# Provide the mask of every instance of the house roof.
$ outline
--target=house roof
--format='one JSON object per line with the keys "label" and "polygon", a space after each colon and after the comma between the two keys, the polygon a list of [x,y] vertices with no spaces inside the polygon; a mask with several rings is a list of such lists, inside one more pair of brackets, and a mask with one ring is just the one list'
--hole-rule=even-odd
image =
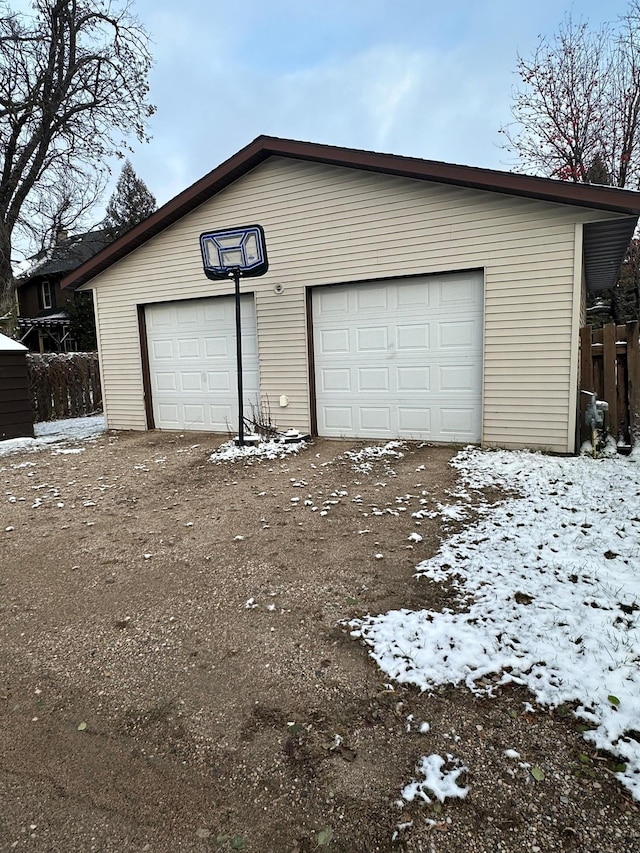
{"label": "house roof", "polygon": [[34,256],[32,265],[22,273],[18,279],[17,286],[23,286],[36,277],[43,278],[69,273],[91,258],[110,243],[112,238],[106,228],[63,237],[56,244]]}
{"label": "house roof", "polygon": [[585,230],[585,263],[587,283],[591,291],[609,288],[614,282],[626,249],[640,214],[640,192],[589,184],[576,183],[422,159],[264,136],[259,137],[75,269],[62,280],[62,287],[78,288],[99,274],[270,157],[277,156],[458,186],[595,209],[620,214],[620,218],[590,224]]}

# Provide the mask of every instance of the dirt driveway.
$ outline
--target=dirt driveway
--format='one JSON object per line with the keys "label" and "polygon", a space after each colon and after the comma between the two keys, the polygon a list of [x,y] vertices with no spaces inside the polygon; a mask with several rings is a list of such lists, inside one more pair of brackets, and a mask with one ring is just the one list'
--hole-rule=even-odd
{"label": "dirt driveway", "polygon": [[[455,484],[451,449],[408,445],[398,454],[361,464],[344,453],[365,445],[318,441],[298,455],[271,461],[213,464],[207,460],[220,439],[199,434],[123,433],[35,453],[19,452],[0,461],[0,850],[79,851],[334,851],[594,851],[622,853],[640,848],[639,810],[614,780],[605,757],[590,753],[569,713],[526,712],[527,693],[507,687],[492,701],[446,687],[430,695],[390,685],[342,623],[351,617],[398,607],[441,609],[452,604],[445,589],[413,578],[413,566],[436,551],[442,531],[440,516],[417,523],[411,512],[443,502]],[[470,788],[466,799],[398,807],[397,801],[422,755],[452,752],[470,769],[462,778]],[[505,749],[517,750],[526,764],[545,767],[545,779],[536,781],[525,767],[504,762]]]}

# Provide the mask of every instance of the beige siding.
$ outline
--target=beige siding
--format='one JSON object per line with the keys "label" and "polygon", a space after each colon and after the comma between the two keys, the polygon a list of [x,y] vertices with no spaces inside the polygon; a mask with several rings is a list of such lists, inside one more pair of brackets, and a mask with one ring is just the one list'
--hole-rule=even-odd
{"label": "beige siding", "polygon": [[[145,429],[141,358],[136,305],[150,302],[231,293],[230,283],[208,281],[203,274],[198,241],[202,230],[258,222],[265,228],[271,269],[263,278],[244,281],[241,289],[255,293],[262,394],[268,398],[278,427],[309,429],[310,419],[305,290],[306,286],[480,268],[485,271],[484,444],[542,447],[561,452],[571,450],[569,389],[575,326],[575,223],[606,216],[578,208],[282,158],[272,158],[93,280],[92,286],[97,287],[103,379],[109,427]],[[290,398],[287,409],[277,406],[281,394]],[[284,286],[281,295],[274,292],[275,283]]]}

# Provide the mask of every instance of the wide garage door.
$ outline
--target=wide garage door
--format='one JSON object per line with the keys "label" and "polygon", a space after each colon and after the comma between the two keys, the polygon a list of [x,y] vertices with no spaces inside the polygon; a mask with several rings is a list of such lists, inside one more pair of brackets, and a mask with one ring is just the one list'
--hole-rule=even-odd
{"label": "wide garage door", "polygon": [[[215,297],[155,304],[146,307],[145,312],[154,421],[156,428],[175,430],[237,431],[238,421],[235,321],[235,297]],[[243,373],[243,383],[245,412],[249,414],[251,404],[257,405],[259,390],[259,377],[254,300],[251,295],[241,297]]]}
{"label": "wide garage door", "polygon": [[409,438],[447,442],[479,442],[481,435],[482,331],[483,325],[483,273],[475,272],[315,288],[312,301],[318,434],[331,437]]}

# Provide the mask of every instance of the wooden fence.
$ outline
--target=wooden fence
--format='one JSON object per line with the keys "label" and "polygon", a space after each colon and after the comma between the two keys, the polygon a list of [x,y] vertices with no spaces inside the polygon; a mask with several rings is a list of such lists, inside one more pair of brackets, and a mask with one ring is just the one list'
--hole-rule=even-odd
{"label": "wooden fence", "polygon": [[[580,329],[581,375],[580,389],[584,391],[595,392],[598,399],[606,401],[609,406],[606,421],[609,432],[620,445],[629,447],[640,443],[640,322],[636,320],[623,325],[609,324],[600,329],[584,328]],[[580,394],[581,442],[592,438],[584,422],[584,413],[590,400],[588,394]]]}
{"label": "wooden fence", "polygon": [[89,415],[102,411],[102,399],[98,358],[97,353],[69,353],[35,354],[29,353],[27,357],[34,422],[48,421]]}

